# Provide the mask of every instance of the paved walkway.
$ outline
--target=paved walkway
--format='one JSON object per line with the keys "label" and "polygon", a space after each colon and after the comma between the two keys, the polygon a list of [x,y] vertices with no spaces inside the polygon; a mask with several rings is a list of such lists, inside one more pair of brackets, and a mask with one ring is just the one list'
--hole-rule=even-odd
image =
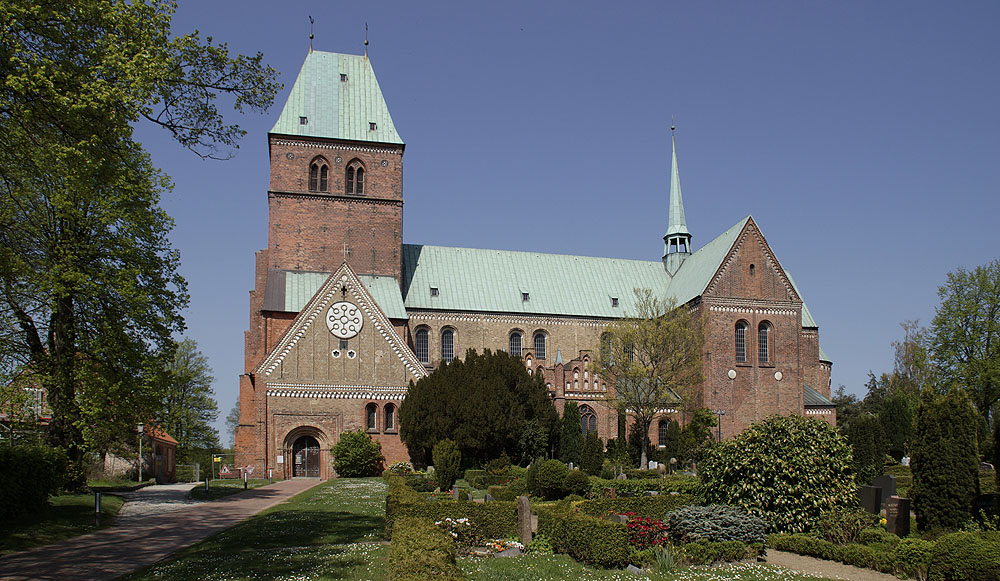
{"label": "paved walkway", "polygon": [[767,549],[767,563],[810,575],[817,575],[829,579],[856,581],[899,581],[896,576],[868,569],[863,569],[833,561],[820,559],[772,549]]}
{"label": "paved walkway", "polygon": [[198,487],[200,483],[180,483],[176,484],[156,485],[146,487],[135,491],[115,494],[122,497],[125,502],[118,514],[116,524],[118,525],[131,520],[183,509],[203,502],[192,499],[190,494],[192,489]]}
{"label": "paved walkway", "polygon": [[110,527],[85,535],[0,558],[0,580],[110,580],[154,563],[176,551],[226,529],[319,483],[316,479],[296,479],[282,481],[218,500],[157,514],[136,515],[122,519]]}

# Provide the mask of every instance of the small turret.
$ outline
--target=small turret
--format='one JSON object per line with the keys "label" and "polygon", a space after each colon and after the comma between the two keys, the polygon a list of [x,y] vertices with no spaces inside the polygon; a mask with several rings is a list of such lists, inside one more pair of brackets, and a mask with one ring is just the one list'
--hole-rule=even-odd
{"label": "small turret", "polygon": [[671,126],[672,162],[670,175],[669,200],[668,229],[663,238],[665,243],[663,261],[666,270],[672,277],[677,271],[683,262],[691,253],[691,235],[687,228],[686,223],[676,153],[676,145],[673,133],[675,127]]}

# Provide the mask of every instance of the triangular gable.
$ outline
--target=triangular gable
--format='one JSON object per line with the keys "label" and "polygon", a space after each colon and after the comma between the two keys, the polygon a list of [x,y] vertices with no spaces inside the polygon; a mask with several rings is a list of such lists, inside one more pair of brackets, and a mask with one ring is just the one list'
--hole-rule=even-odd
{"label": "triangular gable", "polygon": [[339,269],[332,273],[298,314],[266,358],[254,369],[254,373],[266,378],[272,374],[314,324],[324,324],[324,312],[332,302],[336,302],[342,295],[344,289],[351,294],[364,314],[366,322],[373,324],[376,332],[387,342],[392,351],[416,379],[426,376],[428,372],[397,333],[366,287],[345,262]]}
{"label": "triangular gable", "polygon": [[713,293],[735,260],[739,251],[743,245],[753,238],[758,243],[761,252],[769,270],[779,279],[787,295],[788,300],[798,301],[802,300],[762,234],[751,216],[747,218],[742,230],[734,242],[703,293],[705,295]]}

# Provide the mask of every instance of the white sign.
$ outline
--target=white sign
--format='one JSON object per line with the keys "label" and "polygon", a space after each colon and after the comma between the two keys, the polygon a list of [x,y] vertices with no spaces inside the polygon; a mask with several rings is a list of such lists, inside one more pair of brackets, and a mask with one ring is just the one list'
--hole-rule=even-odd
{"label": "white sign", "polygon": [[276,459],[276,463],[279,464],[283,464],[283,455],[278,455]]}

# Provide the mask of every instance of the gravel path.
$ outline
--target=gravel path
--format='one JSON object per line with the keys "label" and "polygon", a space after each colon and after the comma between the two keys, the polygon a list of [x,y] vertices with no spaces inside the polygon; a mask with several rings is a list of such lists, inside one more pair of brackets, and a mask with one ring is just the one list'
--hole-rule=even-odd
{"label": "gravel path", "polygon": [[767,563],[799,572],[831,579],[855,581],[898,581],[897,577],[868,569],[862,569],[837,562],[799,555],[794,553],[767,549]]}
{"label": "gravel path", "polygon": [[140,517],[160,514],[188,507],[199,502],[191,498],[190,492],[199,483],[185,483],[183,484],[153,485],[131,492],[117,494],[126,500],[117,517],[118,522],[130,521]]}

